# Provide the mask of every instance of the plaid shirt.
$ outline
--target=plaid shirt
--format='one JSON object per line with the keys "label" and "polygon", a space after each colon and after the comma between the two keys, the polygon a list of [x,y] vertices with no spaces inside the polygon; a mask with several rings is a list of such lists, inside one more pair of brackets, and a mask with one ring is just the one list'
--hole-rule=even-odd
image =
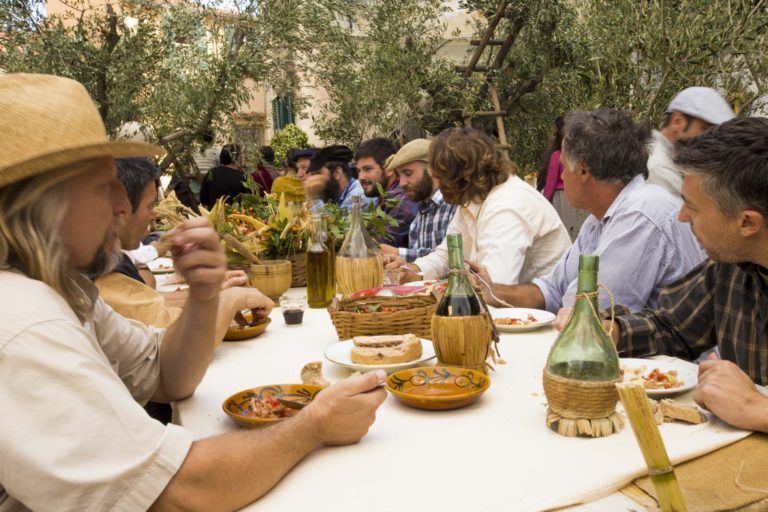
{"label": "plaid shirt", "polygon": [[620,354],[631,357],[644,357],[656,354],[666,354],[694,361],[705,350],[718,346],[722,359],[735,362],[756,384],[768,385],[768,278],[766,269],[752,263],[729,264],[708,260],[687,275],[662,291],[659,300],[659,308],[654,311],[644,311],[637,314],[617,317],[622,332],[618,347]]}
{"label": "plaid shirt", "polygon": [[431,252],[443,241],[449,224],[458,206],[445,203],[441,192],[438,188],[431,197],[419,203],[419,210],[418,214],[410,226],[408,247],[399,249],[400,256],[408,262],[412,262],[419,257],[425,256]]}

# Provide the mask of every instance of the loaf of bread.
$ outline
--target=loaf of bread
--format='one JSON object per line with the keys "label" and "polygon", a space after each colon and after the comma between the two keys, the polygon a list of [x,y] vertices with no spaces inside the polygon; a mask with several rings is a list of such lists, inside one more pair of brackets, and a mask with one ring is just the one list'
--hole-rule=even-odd
{"label": "loaf of bread", "polygon": [[422,356],[422,348],[420,339],[411,334],[397,336],[359,336],[353,338],[353,347],[351,353],[352,363],[366,365],[377,365],[396,364],[414,361]]}

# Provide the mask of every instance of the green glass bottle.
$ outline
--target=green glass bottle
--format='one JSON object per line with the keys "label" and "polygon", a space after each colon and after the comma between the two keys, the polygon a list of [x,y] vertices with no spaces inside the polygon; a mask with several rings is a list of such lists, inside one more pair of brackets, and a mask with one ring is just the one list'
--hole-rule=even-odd
{"label": "green glass bottle", "polygon": [[332,267],[331,252],[326,244],[327,236],[325,232],[325,221],[318,213],[311,217],[310,243],[306,255],[307,299],[308,305],[313,308],[323,308],[329,305],[335,293],[335,284],[332,274]]}
{"label": "green glass bottle", "polygon": [[[619,358],[615,346],[595,314],[598,310],[598,302],[596,294],[599,257],[594,255],[580,255],[577,296],[573,314],[553,345],[548,358],[547,367],[552,374],[566,378],[587,381],[610,381],[619,377]],[[579,296],[583,294],[590,296]]]}
{"label": "green glass bottle", "polygon": [[461,234],[448,234],[447,241],[449,264],[449,269],[448,285],[435,314],[439,316],[472,316],[481,314],[480,304],[464,266],[463,242]]}

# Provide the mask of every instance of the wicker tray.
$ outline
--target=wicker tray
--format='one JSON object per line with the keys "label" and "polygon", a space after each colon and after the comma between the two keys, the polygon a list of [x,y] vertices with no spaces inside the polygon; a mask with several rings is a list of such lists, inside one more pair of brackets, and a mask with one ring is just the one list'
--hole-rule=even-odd
{"label": "wicker tray", "polygon": [[[335,299],[328,308],[331,319],[340,339],[344,340],[360,335],[399,334],[413,334],[420,338],[431,339],[431,319],[437,307],[437,301],[435,296],[424,296],[392,297],[366,297],[351,299]],[[392,312],[373,312],[363,313],[351,311],[360,306],[364,307],[378,305],[384,308],[389,307],[410,308]]]}

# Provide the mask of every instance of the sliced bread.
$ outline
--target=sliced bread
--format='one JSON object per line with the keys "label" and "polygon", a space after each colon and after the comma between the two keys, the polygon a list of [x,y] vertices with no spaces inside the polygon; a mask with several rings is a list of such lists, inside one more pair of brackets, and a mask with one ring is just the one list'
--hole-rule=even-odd
{"label": "sliced bread", "polygon": [[410,333],[402,336],[361,336],[353,338],[354,345],[351,352],[351,359],[354,364],[375,365],[396,364],[414,361],[422,355],[422,348],[420,339]]}

